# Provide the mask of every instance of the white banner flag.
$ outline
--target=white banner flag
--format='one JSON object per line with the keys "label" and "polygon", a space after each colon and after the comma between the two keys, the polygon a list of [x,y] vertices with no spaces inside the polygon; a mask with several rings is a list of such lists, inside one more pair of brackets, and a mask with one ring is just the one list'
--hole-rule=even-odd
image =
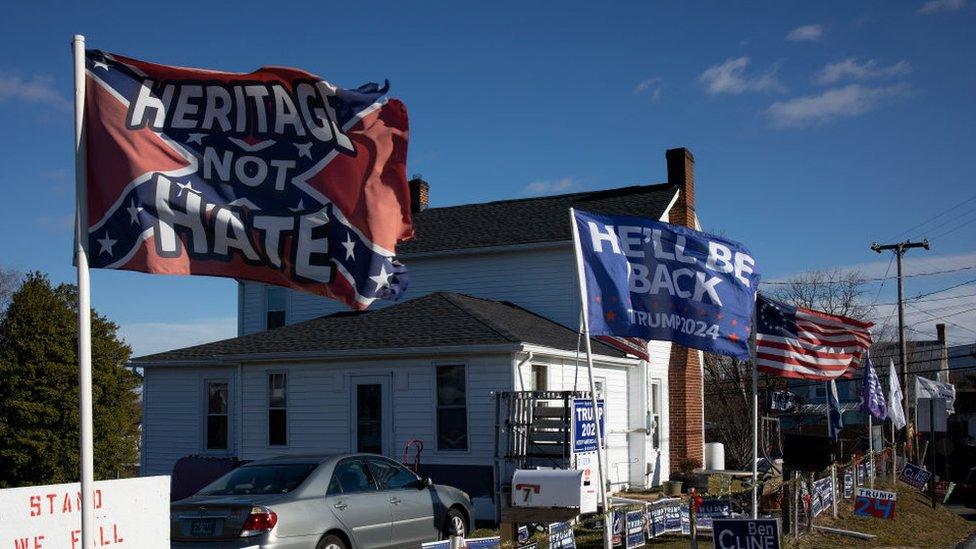
{"label": "white banner flag", "polygon": [[915,388],[916,398],[926,398],[945,399],[948,413],[953,415],[954,411],[953,405],[956,394],[955,388],[953,384],[935,381],[920,377],[916,377],[916,384]]}
{"label": "white banner flag", "polygon": [[889,403],[889,417],[897,429],[903,428],[907,423],[902,405],[903,395],[898,379],[893,360],[890,361],[889,376],[889,393],[888,397]]}

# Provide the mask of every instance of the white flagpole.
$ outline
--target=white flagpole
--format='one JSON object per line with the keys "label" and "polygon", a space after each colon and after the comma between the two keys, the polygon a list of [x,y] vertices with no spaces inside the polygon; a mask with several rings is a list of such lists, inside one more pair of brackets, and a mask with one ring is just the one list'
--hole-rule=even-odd
{"label": "white flagpole", "polygon": [[754,310],[749,343],[750,347],[752,378],[752,402],[753,428],[752,453],[753,457],[752,464],[752,483],[751,506],[751,515],[752,519],[758,519],[758,476],[759,416],[758,393],[758,377],[756,351],[756,343],[757,321],[758,312],[756,311],[758,291],[754,297]]}
{"label": "white flagpole", "polygon": [[75,35],[72,42],[75,91],[75,167],[76,193],[75,260],[77,268],[78,312],[79,408],[80,434],[81,548],[92,549],[94,545],[94,520],[93,495],[94,490],[93,455],[93,421],[92,398],[91,345],[90,301],[88,257],[87,175],[85,143],[83,137],[83,123],[85,104],[86,74],[85,61],[85,39],[83,35]]}
{"label": "white flagpole", "polygon": [[612,519],[609,500],[606,487],[607,482],[604,463],[603,443],[604,439],[600,422],[600,417],[593,373],[593,363],[588,318],[588,302],[582,255],[580,247],[580,238],[578,228],[576,224],[574,208],[570,208],[570,222],[572,230],[578,278],[583,325],[583,335],[585,342],[589,387],[594,414],[595,432],[597,443],[597,454],[599,485],[599,495],[604,504],[604,516],[603,520],[604,530],[604,549],[612,549]]}
{"label": "white flagpole", "polygon": [[869,477],[872,490],[874,487],[874,457],[873,434],[873,417],[870,411],[868,413],[868,427],[869,449],[869,454],[871,457],[871,462],[872,468],[871,468]]}

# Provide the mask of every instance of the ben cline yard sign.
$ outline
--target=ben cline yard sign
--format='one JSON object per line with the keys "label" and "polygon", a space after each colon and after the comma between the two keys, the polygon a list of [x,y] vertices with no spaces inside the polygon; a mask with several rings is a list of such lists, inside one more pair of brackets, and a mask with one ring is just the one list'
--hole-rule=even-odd
{"label": "ben cline yard sign", "polygon": [[713,523],[713,543],[715,549],[779,549],[780,545],[778,521],[774,519],[716,519]]}
{"label": "ben cline yard sign", "polygon": [[858,488],[855,501],[855,507],[854,511],[856,516],[873,517],[891,520],[893,518],[897,493],[863,488]]}
{"label": "ben cline yard sign", "polygon": [[911,463],[906,463],[900,474],[899,479],[903,482],[918,489],[924,489],[932,475],[930,472],[923,468]]}
{"label": "ben cline yard sign", "polygon": [[[120,548],[145,549],[170,549],[170,528],[169,519],[170,479],[167,475],[95,482],[92,496],[94,507],[94,546],[99,547],[116,546]],[[0,491],[0,548],[7,549],[81,549],[80,487],[77,483],[6,489]]]}

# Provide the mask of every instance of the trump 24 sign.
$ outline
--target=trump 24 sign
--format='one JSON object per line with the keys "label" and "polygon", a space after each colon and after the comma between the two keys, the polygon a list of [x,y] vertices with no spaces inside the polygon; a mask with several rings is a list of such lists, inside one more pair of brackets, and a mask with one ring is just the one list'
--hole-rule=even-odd
{"label": "trump 24 sign", "polygon": [[896,493],[864,488],[858,488],[856,495],[854,512],[856,516],[873,517],[885,519],[889,520],[893,519],[896,499]]}

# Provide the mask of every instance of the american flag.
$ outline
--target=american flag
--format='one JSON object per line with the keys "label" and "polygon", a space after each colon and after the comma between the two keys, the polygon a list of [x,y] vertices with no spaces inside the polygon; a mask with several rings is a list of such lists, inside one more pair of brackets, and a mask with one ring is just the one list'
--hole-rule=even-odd
{"label": "american flag", "polygon": [[641,359],[648,362],[650,361],[648,350],[648,341],[641,338],[633,337],[607,336],[596,336],[596,340],[629,354],[636,356]]}
{"label": "american flag", "polygon": [[832,380],[848,375],[857,365],[861,356],[870,346],[872,341],[869,329],[874,324],[790,305],[770,299],[760,294],[757,299],[756,357],[758,370],[782,377],[817,380]]}

